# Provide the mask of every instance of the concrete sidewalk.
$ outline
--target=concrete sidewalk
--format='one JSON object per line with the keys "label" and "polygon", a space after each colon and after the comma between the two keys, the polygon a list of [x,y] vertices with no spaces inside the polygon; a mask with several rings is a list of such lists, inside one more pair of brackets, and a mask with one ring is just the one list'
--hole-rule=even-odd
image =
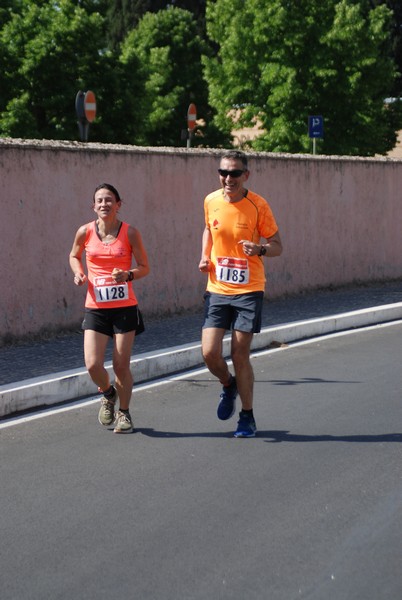
{"label": "concrete sidewalk", "polygon": [[[296,296],[265,301],[263,316],[263,328],[260,334],[254,336],[253,347],[254,352],[268,347],[274,342],[287,343],[332,332],[402,319],[402,280],[380,284],[350,287],[327,291],[317,291]],[[81,330],[47,340],[21,344],[0,348],[0,418],[31,409],[60,403],[96,394],[96,388],[87,375],[83,361],[83,338]],[[202,305],[200,310],[192,314],[177,315],[159,320],[147,320],[144,308],[146,330],[136,341],[131,363],[136,383],[143,382],[203,365],[200,348],[200,331],[202,324]],[[111,343],[107,352],[107,369],[111,372]],[[229,335],[225,339],[225,354],[229,348]]]}

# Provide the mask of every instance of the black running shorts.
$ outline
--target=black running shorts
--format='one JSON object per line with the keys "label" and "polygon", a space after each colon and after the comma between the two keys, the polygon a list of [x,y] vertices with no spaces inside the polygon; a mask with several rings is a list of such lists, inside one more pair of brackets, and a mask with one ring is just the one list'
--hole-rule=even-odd
{"label": "black running shorts", "polygon": [[118,333],[127,333],[135,330],[137,336],[145,330],[141,313],[137,305],[133,306],[118,308],[96,309],[85,309],[84,319],[82,325],[82,330],[92,330],[112,337]]}

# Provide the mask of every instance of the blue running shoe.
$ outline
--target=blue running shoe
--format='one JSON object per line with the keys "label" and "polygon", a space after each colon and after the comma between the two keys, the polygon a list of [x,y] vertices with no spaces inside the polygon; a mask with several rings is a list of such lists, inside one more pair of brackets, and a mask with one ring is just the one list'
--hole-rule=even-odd
{"label": "blue running shoe", "polygon": [[236,383],[236,379],[232,376],[232,381],[230,385],[222,388],[222,392],[220,395],[220,401],[217,410],[217,415],[220,420],[227,420],[232,417],[235,411],[235,405],[236,399],[238,392]]}
{"label": "blue running shoe", "polygon": [[248,415],[242,411],[239,413],[239,417],[238,426],[236,432],[234,433],[234,437],[239,438],[246,438],[255,437],[257,429],[255,421],[253,416]]}

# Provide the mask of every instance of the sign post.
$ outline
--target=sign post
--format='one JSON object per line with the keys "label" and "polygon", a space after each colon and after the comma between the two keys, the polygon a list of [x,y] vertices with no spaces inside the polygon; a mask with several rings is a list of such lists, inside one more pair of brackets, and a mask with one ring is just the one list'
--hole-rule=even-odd
{"label": "sign post", "polygon": [[91,91],[84,92],[80,90],[77,94],[75,102],[76,111],[78,119],[78,123],[79,133],[81,141],[87,142],[88,140],[89,124],[96,118],[96,103],[95,94]]}
{"label": "sign post", "polygon": [[308,131],[309,137],[313,139],[313,154],[316,155],[316,139],[318,138],[323,139],[324,135],[323,118],[322,116],[318,116],[308,116]]}
{"label": "sign post", "polygon": [[187,142],[187,148],[191,147],[191,140],[196,124],[197,113],[196,106],[194,103],[190,103],[187,114],[188,135]]}

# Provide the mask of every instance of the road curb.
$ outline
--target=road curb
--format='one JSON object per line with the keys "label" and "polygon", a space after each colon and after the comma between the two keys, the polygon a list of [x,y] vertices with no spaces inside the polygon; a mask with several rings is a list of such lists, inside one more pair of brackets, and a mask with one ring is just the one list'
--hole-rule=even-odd
{"label": "road curb", "polygon": [[[49,406],[96,394],[96,390],[84,367],[78,369],[70,370],[0,386],[0,418],[9,416],[18,412],[45,406]],[[269,347],[273,342],[288,343],[336,332],[402,319],[402,302],[386,305],[285,324],[267,327],[253,337],[252,350],[257,351]],[[132,359],[131,363],[136,383],[142,383],[203,365],[200,344],[186,344],[166,349],[160,352],[149,352]],[[230,335],[224,338],[224,354],[229,355]],[[112,373],[111,363],[106,364],[107,372]]]}

